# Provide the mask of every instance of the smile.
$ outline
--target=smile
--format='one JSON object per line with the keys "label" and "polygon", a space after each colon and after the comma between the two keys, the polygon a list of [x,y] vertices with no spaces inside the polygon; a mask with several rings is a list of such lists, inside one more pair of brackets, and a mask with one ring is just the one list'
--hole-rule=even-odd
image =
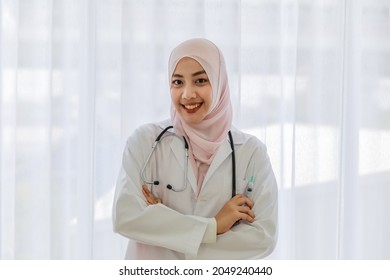
{"label": "smile", "polygon": [[202,105],[200,104],[202,103],[198,103],[198,104],[182,105],[188,110],[192,110],[197,108]]}

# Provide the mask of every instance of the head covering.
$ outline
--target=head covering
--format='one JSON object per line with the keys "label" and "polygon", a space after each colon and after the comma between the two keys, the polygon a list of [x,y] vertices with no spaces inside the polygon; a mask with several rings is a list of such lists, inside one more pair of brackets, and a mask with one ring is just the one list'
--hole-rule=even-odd
{"label": "head covering", "polygon": [[222,54],[218,47],[210,41],[205,39],[192,39],[179,44],[172,52],[169,61],[169,79],[171,80],[173,74],[178,63],[182,58],[187,57],[195,59],[205,70],[211,85],[212,91],[212,103],[209,111],[205,118],[198,124],[188,124],[176,110],[174,105],[171,106],[171,119],[175,130],[185,136],[188,140],[193,157],[192,164],[196,176],[198,180],[198,188],[199,190],[208,169],[218,149],[226,139],[228,132],[231,128],[232,122],[232,107],[231,103],[225,62]]}

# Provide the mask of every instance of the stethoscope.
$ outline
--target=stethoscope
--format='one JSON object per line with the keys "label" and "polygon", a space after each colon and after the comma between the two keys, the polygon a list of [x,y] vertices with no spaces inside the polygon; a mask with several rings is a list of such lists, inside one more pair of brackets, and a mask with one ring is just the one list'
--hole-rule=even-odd
{"label": "stethoscope", "polygon": [[[174,126],[168,126],[158,135],[153,144],[150,152],[146,159],[146,160],[141,170],[140,174],[143,181],[147,184],[151,185],[152,188],[160,183],[158,180],[147,180],[145,177],[145,172],[146,168],[150,161],[151,157],[163,135],[170,129]],[[188,163],[188,148],[189,150],[188,142],[183,135],[185,152],[184,159],[184,165],[185,163],[184,172],[183,187],[180,189],[175,189],[172,185],[168,184],[166,188],[175,192],[180,192],[184,191],[187,187]],[[232,151],[232,197],[236,196],[236,170],[234,144],[232,135],[230,130],[228,133],[230,144]],[[175,136],[180,137],[175,134]]]}

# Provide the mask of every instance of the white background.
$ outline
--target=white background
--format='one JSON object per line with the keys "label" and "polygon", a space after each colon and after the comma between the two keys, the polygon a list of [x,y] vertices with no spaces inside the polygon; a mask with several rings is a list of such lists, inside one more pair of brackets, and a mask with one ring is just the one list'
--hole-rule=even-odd
{"label": "white background", "polygon": [[194,37],[205,37],[214,41],[223,51],[228,67],[234,112],[234,125],[253,134],[266,143],[278,182],[279,192],[280,225],[278,246],[269,259],[390,259],[390,67],[390,0],[384,0],[165,0],[0,0],[0,259],[122,259],[127,241],[112,232],[111,211],[114,186],[126,137],[140,124],[169,118],[170,104],[167,71],[168,56],[172,48],[183,40]]}

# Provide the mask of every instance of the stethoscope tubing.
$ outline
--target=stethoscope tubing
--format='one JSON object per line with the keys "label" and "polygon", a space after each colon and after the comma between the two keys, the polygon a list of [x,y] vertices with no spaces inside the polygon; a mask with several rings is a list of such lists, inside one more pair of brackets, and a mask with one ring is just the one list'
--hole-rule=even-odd
{"label": "stethoscope tubing", "polygon": [[228,133],[228,134],[232,151],[232,196],[233,198],[236,194],[236,168],[235,156],[234,145],[233,138],[230,130]]}
{"label": "stethoscope tubing", "polygon": [[[162,137],[169,129],[173,128],[173,126],[168,126],[158,135],[153,144],[152,148],[145,161],[141,170],[140,174],[142,179],[144,183],[151,185],[151,190],[153,193],[153,185],[159,185],[159,180],[152,181],[146,180],[145,175],[145,171],[150,159],[158,144]],[[188,166],[188,155],[189,157],[188,150],[189,149],[188,142],[183,135],[185,150],[185,157],[184,161],[185,167],[185,171],[183,183],[184,188],[178,189],[173,188],[169,183],[166,188],[175,192],[179,192],[183,191],[187,188]],[[232,197],[236,196],[236,169],[235,154],[233,138],[230,130],[228,133],[230,145],[232,150]]]}

